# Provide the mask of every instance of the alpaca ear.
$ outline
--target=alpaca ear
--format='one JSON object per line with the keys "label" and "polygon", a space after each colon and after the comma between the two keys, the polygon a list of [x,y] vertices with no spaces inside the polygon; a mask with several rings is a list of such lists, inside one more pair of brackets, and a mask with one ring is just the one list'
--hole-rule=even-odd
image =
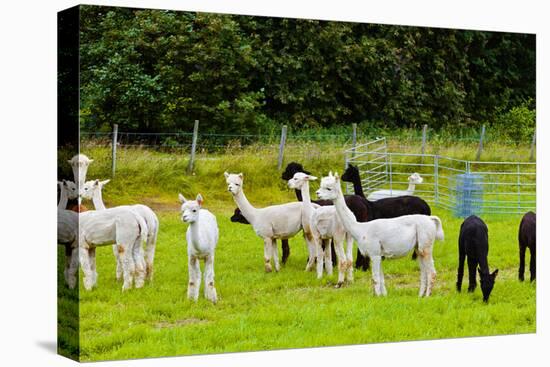
{"label": "alpaca ear", "polygon": [[110,182],[110,179],[106,179],[108,180],[100,181],[99,183],[101,187]]}
{"label": "alpaca ear", "polygon": [[94,160],[93,159],[89,159],[89,162],[88,163],[90,164],[94,162]]}
{"label": "alpaca ear", "polygon": [[202,195],[199,193],[196,198],[197,203],[198,201],[199,206],[202,206],[204,201]]}
{"label": "alpaca ear", "polygon": [[336,182],[338,182],[340,178],[337,172],[335,172],[334,176],[336,180]]}
{"label": "alpaca ear", "polygon": [[317,177],[309,175],[307,176],[308,180],[314,181],[312,180],[317,180]]}
{"label": "alpaca ear", "polygon": [[240,177],[242,181],[243,177],[243,173],[239,173],[238,175],[239,179]]}
{"label": "alpaca ear", "polygon": [[227,172],[228,171],[224,172],[224,175],[226,179],[229,177],[229,173]]}
{"label": "alpaca ear", "polygon": [[497,268],[491,275],[494,280],[498,274],[499,270]]}
{"label": "alpaca ear", "polygon": [[185,203],[187,201],[184,196],[180,193],[179,192],[178,196],[181,203]]}
{"label": "alpaca ear", "polygon": [[333,175],[332,171],[329,171],[329,177],[333,177]]}

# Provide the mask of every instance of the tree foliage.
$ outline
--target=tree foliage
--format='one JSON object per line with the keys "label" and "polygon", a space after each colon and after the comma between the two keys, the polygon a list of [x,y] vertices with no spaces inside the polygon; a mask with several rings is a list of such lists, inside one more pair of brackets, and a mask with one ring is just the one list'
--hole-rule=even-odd
{"label": "tree foliage", "polygon": [[255,132],[285,123],[308,127],[325,127],[344,123],[370,121],[387,126],[407,126],[426,123],[435,128],[453,124],[467,126],[496,121],[498,114],[512,109],[535,97],[535,35],[292,19],[90,6],[81,6],[81,114],[84,128],[91,130],[108,129],[116,122],[126,131],[148,132],[189,130],[193,120],[201,119],[201,130]]}

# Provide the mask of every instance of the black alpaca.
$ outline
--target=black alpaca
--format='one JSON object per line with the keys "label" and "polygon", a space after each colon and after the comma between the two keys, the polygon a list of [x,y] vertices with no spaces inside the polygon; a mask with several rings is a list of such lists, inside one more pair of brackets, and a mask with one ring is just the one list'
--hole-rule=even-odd
{"label": "black alpaca", "polygon": [[488,251],[488,229],[485,223],[479,217],[472,215],[465,219],[461,226],[458,243],[459,249],[459,260],[456,285],[457,291],[461,291],[462,282],[464,271],[464,262],[467,257],[469,276],[469,281],[468,292],[473,292],[477,286],[476,281],[476,268],[478,268],[480,279],[480,284],[483,296],[483,301],[487,302],[493,288],[498,269],[496,269],[493,273],[489,273],[489,268],[487,259]]}
{"label": "black alpaca", "polygon": [[525,214],[520,222],[518,238],[519,242],[519,255],[520,259],[519,272],[519,280],[524,282],[525,260],[526,249],[529,248],[530,254],[530,281],[535,280],[536,276],[536,214],[530,211]]}
{"label": "black alpaca", "polygon": [[[290,249],[289,244],[287,239],[283,239],[281,240],[282,250],[282,264],[286,264],[286,262],[290,254]],[[235,222],[245,224],[250,224],[247,220],[242,214],[239,208],[235,208],[234,213],[230,218],[232,222]]]}
{"label": "black alpaca", "polygon": [[[342,176],[342,180],[353,184],[355,195],[362,198],[367,209],[367,221],[383,218],[392,218],[412,214],[418,214],[431,215],[431,207],[422,199],[415,196],[401,196],[382,199],[375,201],[370,201],[366,199],[362,187],[359,171],[357,166],[349,165]],[[368,257],[363,257],[358,249],[355,267],[365,271],[368,269],[370,260]],[[416,252],[413,252],[412,259],[416,259]]]}

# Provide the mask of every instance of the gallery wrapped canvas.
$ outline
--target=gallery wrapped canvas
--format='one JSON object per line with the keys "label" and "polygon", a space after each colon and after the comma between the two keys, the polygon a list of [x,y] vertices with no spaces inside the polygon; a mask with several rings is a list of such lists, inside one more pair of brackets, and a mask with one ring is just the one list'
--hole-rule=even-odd
{"label": "gallery wrapped canvas", "polygon": [[58,13],[58,353],[75,360],[92,361],[299,348],[536,332],[536,266],[535,35],[527,34],[163,10],[81,5]]}

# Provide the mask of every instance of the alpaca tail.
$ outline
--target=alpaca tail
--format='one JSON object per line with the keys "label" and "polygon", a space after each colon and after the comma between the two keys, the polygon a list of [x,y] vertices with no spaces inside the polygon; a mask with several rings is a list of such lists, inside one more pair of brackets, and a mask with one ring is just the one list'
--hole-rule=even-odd
{"label": "alpaca tail", "polygon": [[158,218],[154,214],[154,222],[149,227],[148,235],[147,240],[145,252],[146,270],[146,274],[150,279],[152,277],[154,257],[159,228],[159,223]]}
{"label": "alpaca tail", "polygon": [[444,239],[444,234],[441,221],[438,216],[430,216],[431,220],[432,219],[436,226],[436,234],[435,239],[443,241]]}

